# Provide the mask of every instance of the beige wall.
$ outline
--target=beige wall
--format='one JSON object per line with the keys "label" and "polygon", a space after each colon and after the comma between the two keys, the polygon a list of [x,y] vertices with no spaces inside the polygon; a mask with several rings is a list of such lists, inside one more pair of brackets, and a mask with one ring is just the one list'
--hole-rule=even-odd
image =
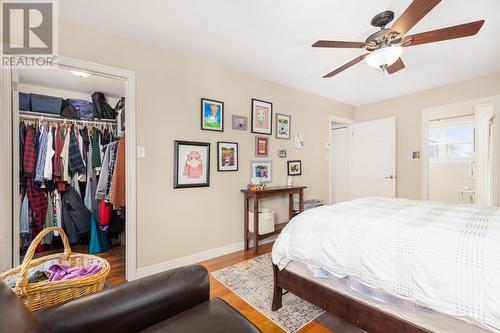
{"label": "beige wall", "polygon": [[[329,152],[323,148],[328,139],[328,117],[332,115],[352,119],[354,115],[353,107],[311,94],[245,75],[219,66],[177,55],[155,47],[138,43],[63,21],[59,25],[59,49],[63,55],[131,70],[136,73],[137,112],[137,145],[146,147],[146,158],[137,160],[138,240],[138,268],[143,267],[199,252],[241,242],[243,237],[242,217],[243,201],[240,191],[249,181],[249,162],[254,159],[254,145],[255,135],[249,132],[233,131],[231,125],[231,114],[250,116],[251,97],[273,102],[273,112],[291,114],[292,132],[299,131],[304,133],[305,149],[299,150],[293,148],[293,142],[270,137],[270,157],[273,161],[273,185],[286,184],[286,159],[277,159],[277,149],[288,149],[288,159],[301,159],[303,163],[303,176],[294,178],[297,184],[307,185],[306,198],[316,198],[328,200],[328,162],[325,157]],[[173,143],[175,139],[211,142],[211,183],[209,188],[173,189]],[[223,101],[225,106],[225,131],[221,133],[200,130],[200,97],[205,97]],[[235,141],[239,143],[239,171],[218,173],[216,166],[216,141]],[[283,218],[284,203],[269,202],[264,205],[278,208],[280,220]]]}
{"label": "beige wall", "polygon": [[[463,189],[465,185],[474,188],[474,179],[469,174],[470,161],[438,161],[429,163],[429,200],[435,201],[446,202],[454,204],[460,203],[460,199],[459,190]],[[464,195],[464,202],[470,202],[470,195]]]}
{"label": "beige wall", "polygon": [[500,73],[454,84],[380,102],[357,107],[355,113],[355,121],[363,121],[395,116],[396,120],[397,142],[397,196],[415,199],[421,199],[421,159],[411,159],[411,152],[421,150],[421,135],[422,129],[421,118],[423,109],[458,102],[484,97],[500,95]]}

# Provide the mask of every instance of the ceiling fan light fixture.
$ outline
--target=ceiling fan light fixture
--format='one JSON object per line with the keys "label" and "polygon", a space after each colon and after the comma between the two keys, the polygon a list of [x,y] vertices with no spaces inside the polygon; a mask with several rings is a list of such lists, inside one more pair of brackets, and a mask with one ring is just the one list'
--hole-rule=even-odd
{"label": "ceiling fan light fixture", "polygon": [[389,66],[396,62],[403,52],[403,48],[398,45],[393,46],[384,47],[370,53],[365,59],[366,63],[368,63],[371,67],[378,68],[385,66]]}

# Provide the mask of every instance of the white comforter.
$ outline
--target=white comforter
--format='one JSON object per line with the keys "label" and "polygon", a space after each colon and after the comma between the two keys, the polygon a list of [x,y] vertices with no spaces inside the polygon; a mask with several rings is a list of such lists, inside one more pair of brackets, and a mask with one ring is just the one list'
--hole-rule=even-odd
{"label": "white comforter", "polygon": [[272,261],[282,269],[292,260],[298,260],[314,268],[322,268],[338,277],[350,276],[362,283],[440,312],[472,322],[478,322],[495,332],[500,332],[500,209],[468,205],[455,206],[436,202],[415,201],[403,199],[364,198],[306,211],[293,219],[281,233],[273,246]]}

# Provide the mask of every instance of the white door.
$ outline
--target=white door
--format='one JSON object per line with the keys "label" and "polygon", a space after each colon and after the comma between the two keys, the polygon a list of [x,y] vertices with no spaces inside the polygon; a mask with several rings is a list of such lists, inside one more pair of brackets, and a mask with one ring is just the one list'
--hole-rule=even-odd
{"label": "white door", "polygon": [[349,198],[352,199],[363,197],[373,196],[396,197],[396,141],[395,118],[392,117],[378,120],[356,123],[350,126],[351,152],[349,182]]}
{"label": "white door", "polygon": [[349,168],[348,170],[349,152],[349,132],[347,127],[332,129],[330,132],[331,138],[330,140],[331,144],[330,148],[331,172],[331,204],[349,200],[348,186]]}

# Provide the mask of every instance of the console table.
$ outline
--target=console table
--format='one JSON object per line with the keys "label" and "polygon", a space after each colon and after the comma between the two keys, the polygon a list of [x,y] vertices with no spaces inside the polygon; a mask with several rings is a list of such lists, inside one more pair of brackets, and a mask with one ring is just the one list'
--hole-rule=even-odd
{"label": "console table", "polygon": [[[287,222],[275,225],[275,231],[268,233],[259,235],[259,201],[260,199],[272,196],[284,195],[288,194],[289,200],[289,220],[294,216],[293,207],[293,195],[296,194],[299,196],[299,212],[304,211],[304,190],[307,186],[277,186],[273,187],[267,187],[261,191],[251,191],[247,189],[242,189],[241,191],[244,195],[244,246],[245,250],[249,250],[249,239],[253,239],[254,245],[253,250],[254,254],[258,254],[258,244],[259,240],[265,239],[280,233],[282,229],[286,226]],[[253,199],[253,213],[254,218],[253,220],[254,232],[249,232],[249,203],[250,199]]]}

